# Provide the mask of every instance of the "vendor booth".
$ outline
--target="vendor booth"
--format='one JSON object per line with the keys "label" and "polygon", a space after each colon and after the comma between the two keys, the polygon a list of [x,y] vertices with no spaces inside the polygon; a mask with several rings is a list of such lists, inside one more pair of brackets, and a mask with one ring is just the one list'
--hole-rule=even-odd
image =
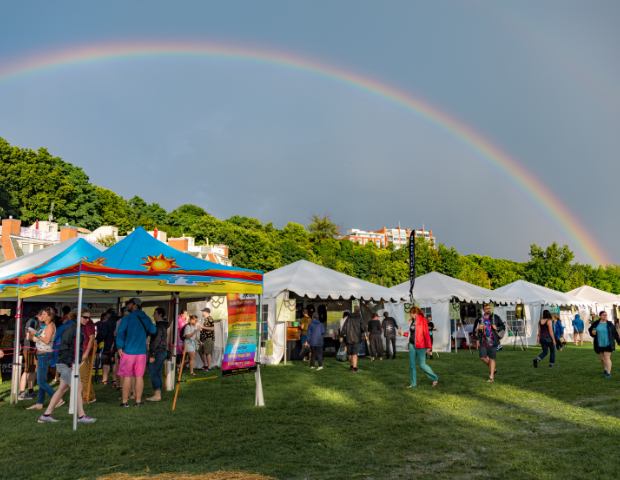
{"label": "vendor booth", "polygon": [[[147,233],[143,228],[139,227],[127,237],[103,252],[98,250],[85,253],[76,249],[70,254],[61,254],[51,259],[46,264],[18,276],[16,296],[18,300],[17,330],[23,308],[23,300],[34,297],[77,300],[78,319],[81,313],[82,302],[92,298],[109,300],[119,304],[124,297],[140,297],[145,301],[160,300],[165,293],[172,294],[176,310],[174,314],[168,309],[173,331],[176,332],[179,297],[215,296],[226,299],[228,293],[261,295],[262,291],[262,272],[220,265],[200,259],[170,247]],[[166,364],[168,375],[174,378],[174,357]],[[79,247],[86,250],[88,244]],[[81,329],[78,321],[78,335]],[[170,387],[174,382],[169,380]],[[176,333],[173,337],[176,343]]]}
{"label": "vendor booth", "polygon": [[[542,317],[542,312],[547,308],[554,314],[558,314],[568,336],[567,340],[572,338],[573,329],[572,324],[574,314],[579,313],[586,326],[586,332],[584,332],[584,340],[592,341],[587,333],[589,314],[589,309],[594,303],[567,293],[560,292],[522,280],[519,280],[494,290],[502,293],[518,297],[523,301],[523,317],[515,320],[525,339],[525,345],[536,345],[538,330],[538,322]],[[517,315],[513,313],[508,314],[512,317]]]}
{"label": "vendor booth", "polygon": [[598,315],[602,311],[607,311],[609,319],[613,319],[616,325],[620,319],[617,314],[620,303],[620,299],[617,295],[604,291],[595,288],[590,286],[584,285],[567,293],[594,303],[593,307],[594,309],[593,314]]}
{"label": "vendor booth", "polygon": [[302,309],[307,308],[311,317],[313,312],[318,312],[319,318],[326,326],[324,342],[327,353],[338,346],[337,336],[340,318],[345,310],[351,311],[356,301],[360,306],[364,319],[369,321],[373,312],[381,314],[388,302],[399,302],[408,298],[408,294],[403,294],[381,286],[352,277],[304,260],[293,263],[264,275],[264,291],[263,318],[268,320],[264,333],[266,340],[272,342],[273,350],[270,356],[270,363],[276,364],[288,358],[296,359],[295,350],[301,347],[299,325]]}
{"label": "vendor booth", "polygon": [[[413,291],[413,301],[420,306],[428,319],[429,315],[438,331],[434,332],[433,351],[446,352],[452,351],[452,344],[451,339],[455,337],[455,348],[458,349],[461,342],[469,343],[469,335],[475,319],[479,314],[485,303],[493,303],[496,312],[507,323],[506,307],[515,307],[519,302],[518,297],[476,286],[437,272],[431,272],[416,279]],[[410,304],[388,304],[387,309],[402,329],[407,329],[407,323],[410,317],[406,310]],[[405,282],[392,288],[394,292],[404,294],[409,292],[410,282]],[[407,338],[397,338],[397,349],[407,350]]]}

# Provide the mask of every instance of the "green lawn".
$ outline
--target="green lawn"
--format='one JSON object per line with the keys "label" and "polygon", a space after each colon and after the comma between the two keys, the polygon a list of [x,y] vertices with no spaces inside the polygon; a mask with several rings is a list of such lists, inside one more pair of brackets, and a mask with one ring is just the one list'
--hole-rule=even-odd
{"label": "green lawn", "polygon": [[[546,362],[534,370],[531,359],[540,351],[531,347],[526,353],[505,349],[499,353],[497,382],[487,385],[485,367],[467,351],[443,355],[429,363],[441,379],[436,389],[419,369],[417,389],[405,389],[409,379],[408,360],[403,352],[396,361],[373,362],[362,358],[359,374],[348,373],[346,365],[327,358],[324,371],[309,370],[309,364],[295,363],[262,369],[266,408],[254,407],[254,377],[249,375],[182,384],[176,411],[171,413],[172,395],[165,391],[165,403],[119,409],[116,391],[97,385],[97,403],[86,408],[88,414],[99,419],[96,424],[81,426],[73,433],[66,406],[57,411],[58,424],[37,424],[38,412],[24,409],[33,402],[21,402],[15,408],[6,401],[0,405],[0,478],[94,478],[107,473],[209,472],[225,468],[260,473],[281,479],[294,478],[475,478],[618,478],[620,474],[620,367],[611,379],[604,379],[599,361],[589,344],[582,348],[568,347],[558,355],[556,368],[549,369]],[[1,396],[7,400],[9,383],[0,384]]]}

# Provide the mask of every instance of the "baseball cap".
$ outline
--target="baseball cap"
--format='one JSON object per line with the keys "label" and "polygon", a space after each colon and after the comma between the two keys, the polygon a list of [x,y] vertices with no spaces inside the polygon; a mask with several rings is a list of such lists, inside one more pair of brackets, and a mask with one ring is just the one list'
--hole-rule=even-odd
{"label": "baseball cap", "polygon": [[131,302],[132,303],[137,304],[135,305],[141,306],[142,304],[142,300],[139,298],[132,298],[128,300],[127,299],[126,304]]}

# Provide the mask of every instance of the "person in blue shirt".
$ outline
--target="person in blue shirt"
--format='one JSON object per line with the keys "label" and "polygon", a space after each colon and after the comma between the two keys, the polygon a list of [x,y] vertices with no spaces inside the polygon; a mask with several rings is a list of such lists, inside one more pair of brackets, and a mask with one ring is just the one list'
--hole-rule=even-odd
{"label": "person in blue shirt", "polygon": [[123,377],[122,386],[122,400],[121,407],[129,407],[128,401],[131,389],[131,377],[135,377],[135,390],[136,406],[143,406],[142,397],[144,384],[143,379],[147,362],[147,352],[146,341],[149,334],[154,335],[157,330],[155,325],[151,320],[142,310],[142,301],[138,298],[131,298],[126,304],[129,315],[123,318],[119,326],[116,339],[116,344],[120,358],[118,376]]}
{"label": "person in blue shirt", "polygon": [[315,359],[318,361],[318,370],[323,370],[323,336],[325,333],[325,326],[320,322],[318,313],[315,312],[309,325],[307,331],[306,341],[305,345],[310,347],[312,354],[310,357],[311,369],[314,369]]}
{"label": "person in blue shirt", "polygon": [[556,347],[558,351],[563,351],[563,341],[564,327],[561,321],[557,315],[553,315],[553,324],[554,336],[557,342]]}
{"label": "person in blue shirt", "polygon": [[615,349],[614,339],[620,346],[620,337],[612,322],[608,321],[608,313],[602,310],[599,314],[599,319],[590,325],[589,332],[593,339],[594,351],[599,354],[601,362],[604,368],[604,373],[605,377],[610,378],[612,365],[611,358],[611,354]]}
{"label": "person in blue shirt", "polygon": [[582,347],[583,345],[583,339],[584,323],[581,319],[579,314],[576,314],[572,324],[574,331],[574,340],[575,346],[578,346],[578,337]]}

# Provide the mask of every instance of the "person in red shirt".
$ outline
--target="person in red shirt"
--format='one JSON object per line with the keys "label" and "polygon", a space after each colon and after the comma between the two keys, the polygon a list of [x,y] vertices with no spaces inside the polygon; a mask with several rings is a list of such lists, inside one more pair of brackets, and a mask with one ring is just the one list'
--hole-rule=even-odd
{"label": "person in red shirt", "polygon": [[84,335],[82,363],[80,363],[79,372],[82,385],[82,398],[84,404],[92,403],[96,402],[96,400],[93,386],[91,384],[90,394],[87,399],[88,384],[92,371],[93,349],[96,348],[95,343],[96,329],[89,310],[82,307],[81,316],[87,319],[86,323],[82,326],[82,331]]}
{"label": "person in red shirt", "polygon": [[409,332],[398,331],[399,335],[409,337],[408,347],[409,351],[410,367],[411,383],[407,388],[417,387],[416,360],[419,366],[432,381],[432,386],[435,387],[438,383],[439,378],[426,363],[426,354],[432,352],[432,347],[427,320],[424,316],[422,311],[419,307],[415,306],[410,309]]}

